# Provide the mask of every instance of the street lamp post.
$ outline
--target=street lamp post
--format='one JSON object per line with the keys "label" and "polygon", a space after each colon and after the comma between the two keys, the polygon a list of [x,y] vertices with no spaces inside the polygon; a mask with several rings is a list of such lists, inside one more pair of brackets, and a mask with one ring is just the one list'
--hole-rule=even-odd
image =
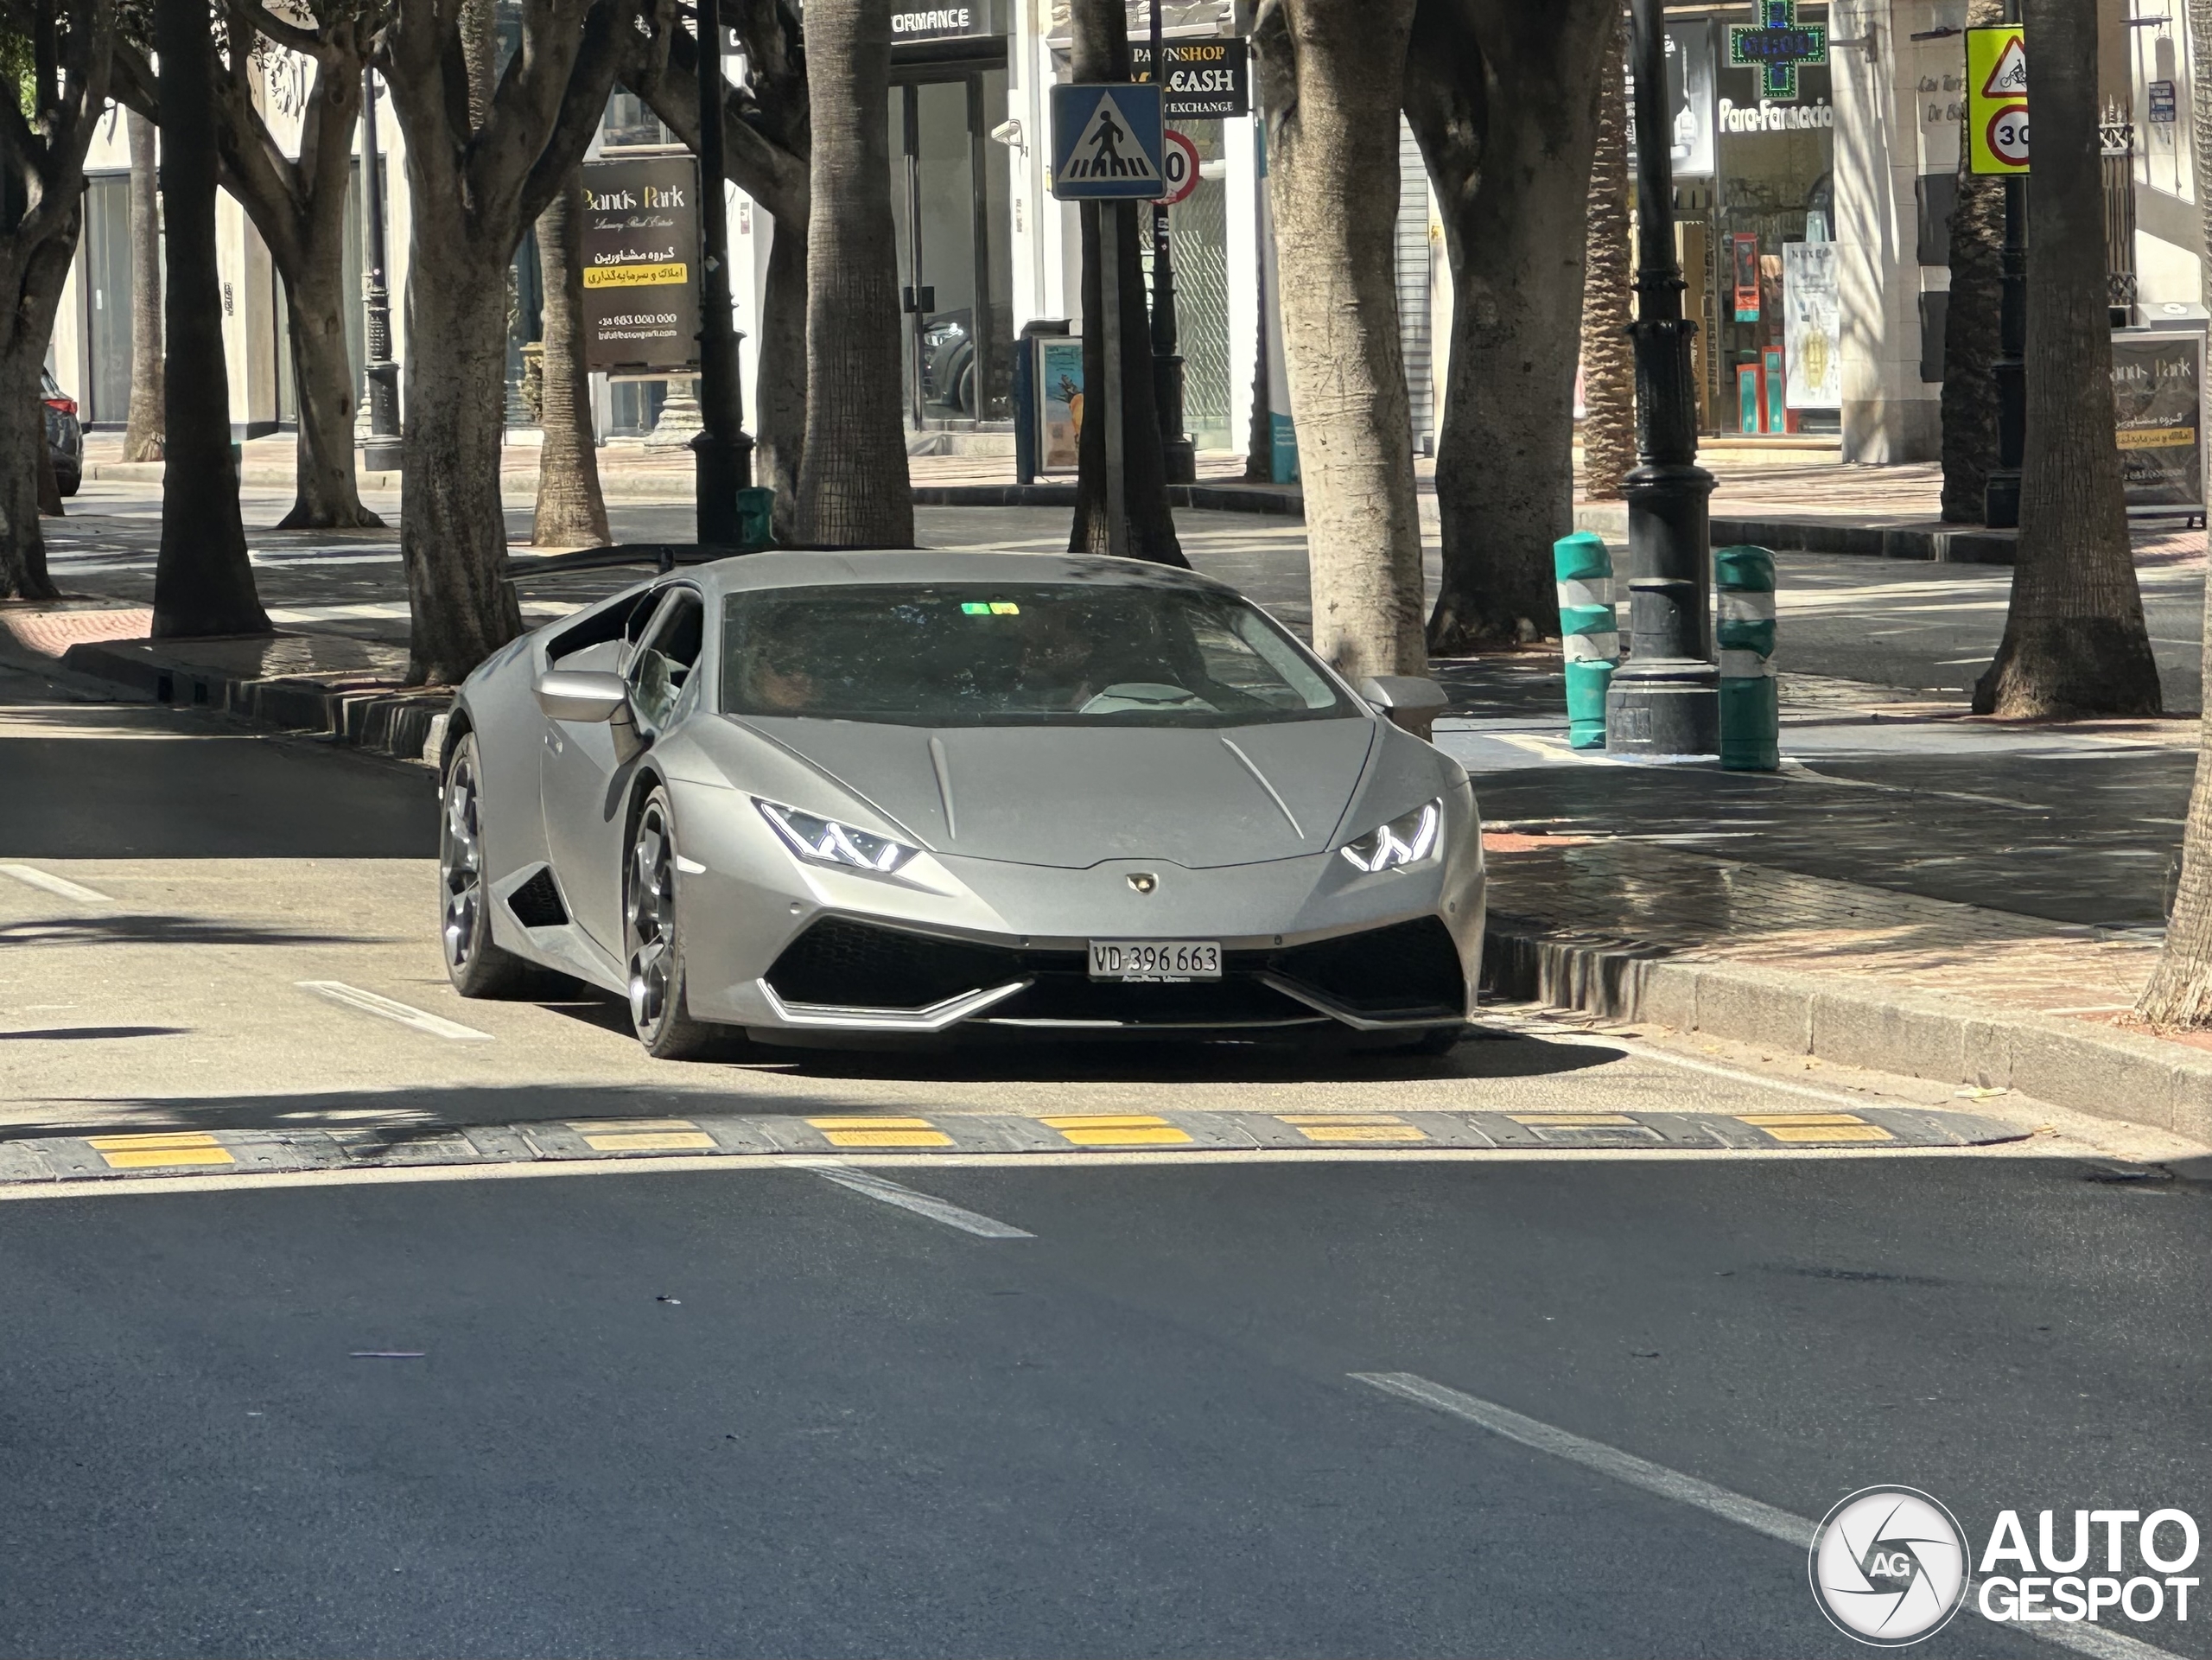
{"label": "street lamp post", "polygon": [[742,394],[728,264],[727,213],[724,195],[724,95],[719,0],[696,0],[698,54],[701,270],[700,372],[697,385],[702,427],[690,442],[696,462],[696,537],[702,545],[735,548],[742,542],[737,493],[751,485],[753,442],[743,429]]}
{"label": "street lamp post", "polygon": [[1696,323],[1682,315],[1684,283],[1675,255],[1662,0],[1633,0],[1631,35],[1637,168],[1637,317],[1630,330],[1635,353],[1639,464],[1624,480],[1630,547],[1630,658],[1612,677],[1607,697],[1607,748],[1643,754],[1699,755],[1719,752],[1719,699],[1710,608],[1709,499],[1715,480],[1697,461],[1693,347]]}
{"label": "street lamp post", "polygon": [[385,212],[378,128],[375,71],[365,67],[363,73],[365,149],[363,195],[367,266],[365,275],[365,375],[369,428],[361,449],[364,471],[394,471],[402,466],[402,442],[398,398],[398,367],[392,360],[389,296],[386,282]]}
{"label": "street lamp post", "polygon": [[[1988,528],[2015,528],[2018,525],[2024,440],[2024,349],[2026,332],[2026,274],[2028,258],[2027,177],[2012,173],[2005,178],[2005,234],[2000,258],[2000,307],[1999,353],[1991,368],[1996,398],[1997,461],[1986,479],[1984,524]],[[2019,22],[2019,0],[2008,0],[2004,12],[2006,22]]]}
{"label": "street lamp post", "polygon": [[[1195,446],[1185,428],[1185,359],[1179,354],[1168,206],[1164,200],[1152,205],[1154,251],[1152,333],[1154,390],[1166,481],[1171,484],[1195,482]],[[1162,22],[1162,0],[1153,0],[1150,8],[1151,80],[1165,92],[1167,80]]]}

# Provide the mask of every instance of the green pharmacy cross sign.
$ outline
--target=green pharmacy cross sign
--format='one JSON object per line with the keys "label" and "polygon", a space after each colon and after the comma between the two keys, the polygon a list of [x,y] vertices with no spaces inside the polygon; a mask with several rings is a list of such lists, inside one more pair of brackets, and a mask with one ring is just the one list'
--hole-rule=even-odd
{"label": "green pharmacy cross sign", "polygon": [[1827,29],[1823,26],[1797,22],[1797,0],[1758,0],[1759,23],[1729,25],[1728,58],[1731,67],[1759,69],[1762,73],[1762,95],[1768,99],[1794,100],[1799,96],[1798,67],[1806,65],[1824,65],[1827,60]]}

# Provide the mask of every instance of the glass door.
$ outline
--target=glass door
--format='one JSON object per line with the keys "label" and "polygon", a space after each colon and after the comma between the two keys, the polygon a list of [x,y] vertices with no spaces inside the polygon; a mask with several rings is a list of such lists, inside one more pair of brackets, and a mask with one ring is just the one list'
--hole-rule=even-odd
{"label": "glass door", "polygon": [[1011,355],[1007,296],[1012,285],[1004,221],[1006,157],[984,138],[988,83],[995,78],[1000,104],[1004,102],[1004,71],[952,68],[892,88],[887,110],[904,344],[902,378],[908,423],[918,430],[1007,418]]}

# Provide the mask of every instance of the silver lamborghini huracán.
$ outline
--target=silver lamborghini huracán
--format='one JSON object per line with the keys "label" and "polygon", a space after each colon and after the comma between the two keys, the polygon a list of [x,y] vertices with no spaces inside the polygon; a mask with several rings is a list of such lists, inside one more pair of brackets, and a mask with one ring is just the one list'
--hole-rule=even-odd
{"label": "silver lamborghini hurac\u00e1n", "polygon": [[1433,714],[1442,693],[1425,680],[1372,679],[1355,691],[1266,614],[1215,581],[1134,561],[1024,553],[764,553],[666,573],[517,641],[485,663],[460,690],[444,747],[441,926],[448,972],[464,996],[525,995],[550,969],[625,996],[646,1049],[673,1059],[739,1037],[812,1044],[859,1035],[1007,1033],[1280,1037],[1357,1032],[1389,1045],[1448,1045],[1471,1014],[1484,925],[1484,868],[1477,809],[1465,770],[1389,717]]}

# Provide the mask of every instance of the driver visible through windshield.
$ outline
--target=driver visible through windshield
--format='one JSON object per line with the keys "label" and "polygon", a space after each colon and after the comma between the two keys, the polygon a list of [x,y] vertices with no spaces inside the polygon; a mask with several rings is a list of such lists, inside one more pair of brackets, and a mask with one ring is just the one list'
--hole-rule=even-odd
{"label": "driver visible through windshield", "polygon": [[838,585],[741,592],[727,599],[722,701],[726,713],[936,726],[1039,724],[1207,727],[1350,717],[1357,710],[1287,635],[1255,607],[1227,594],[1133,584]]}

